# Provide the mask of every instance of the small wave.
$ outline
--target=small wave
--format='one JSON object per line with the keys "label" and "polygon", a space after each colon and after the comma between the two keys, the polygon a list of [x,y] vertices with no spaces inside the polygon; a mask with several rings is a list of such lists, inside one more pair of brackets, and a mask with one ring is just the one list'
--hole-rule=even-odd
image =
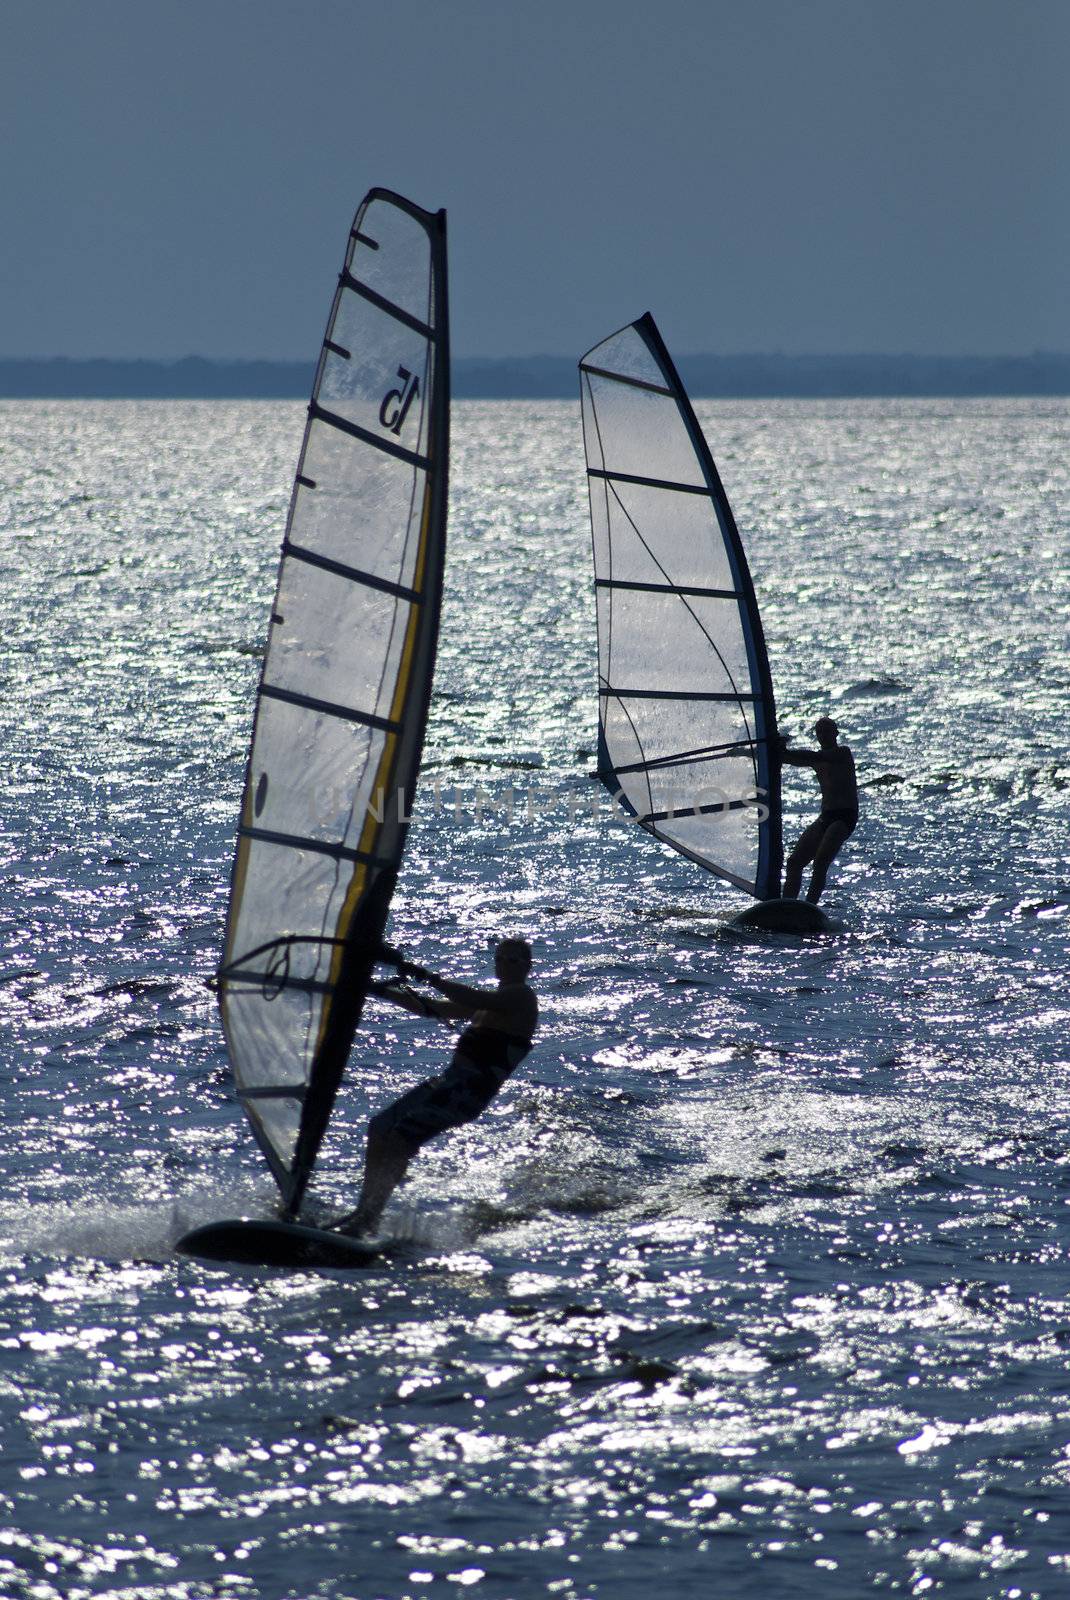
{"label": "small wave", "polygon": [[1037,902],[1022,903],[1018,907],[1017,914],[1021,917],[1047,919],[1065,916],[1070,909],[1070,899],[1064,896]]}
{"label": "small wave", "polygon": [[45,976],[41,969],[27,966],[15,968],[0,972],[0,985],[35,979]]}
{"label": "small wave", "polygon": [[[546,763],[542,755],[535,753],[528,754],[518,753],[514,755],[454,754],[436,764],[448,768],[474,767],[529,771],[540,771],[545,769]],[[433,770],[436,763],[429,763],[424,766],[427,771]]]}
{"label": "small wave", "polygon": [[715,910],[707,910],[690,905],[675,904],[657,905],[645,905],[631,904],[628,909],[636,918],[651,921],[676,921],[680,920],[713,921],[723,916],[723,912]]}
{"label": "small wave", "polygon": [[890,676],[878,676],[862,680],[849,686],[843,693],[843,699],[863,699],[889,697],[912,692],[912,686]]}

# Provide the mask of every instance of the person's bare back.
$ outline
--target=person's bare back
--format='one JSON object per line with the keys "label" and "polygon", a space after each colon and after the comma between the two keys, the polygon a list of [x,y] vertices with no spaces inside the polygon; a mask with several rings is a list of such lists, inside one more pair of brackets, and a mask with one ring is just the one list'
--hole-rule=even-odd
{"label": "person's bare back", "polygon": [[812,765],[819,784],[823,809],[858,808],[858,794],[853,753],[847,745],[837,744],[832,747],[815,751],[784,751],[781,759],[790,765]]}

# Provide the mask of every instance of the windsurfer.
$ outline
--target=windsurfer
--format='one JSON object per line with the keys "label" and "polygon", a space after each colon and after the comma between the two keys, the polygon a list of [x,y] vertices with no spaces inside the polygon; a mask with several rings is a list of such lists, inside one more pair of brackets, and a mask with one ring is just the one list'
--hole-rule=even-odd
{"label": "windsurfer", "polygon": [[819,750],[790,750],[782,739],[779,755],[780,763],[814,768],[821,791],[821,810],[818,818],[805,829],[787,860],[783,890],[783,898],[794,899],[799,896],[803,869],[812,862],[811,882],[805,899],[812,904],[817,904],[824,887],[829,866],[858,823],[858,797],[853,754],[847,745],[838,743],[838,727],[831,718],[821,717],[812,730],[819,743]]}
{"label": "windsurfer", "polygon": [[372,1117],[368,1126],[363,1184],[356,1208],[333,1225],[345,1234],[357,1236],[373,1231],[392,1192],[403,1180],[411,1160],[425,1143],[448,1130],[477,1118],[530,1050],[538,1018],[538,999],[527,981],[532,959],[530,946],[520,938],[502,939],[495,951],[496,989],[477,989],[439,976],[418,965],[401,963],[402,976],[438,990],[444,999],[432,999],[407,986],[375,985],[371,992],[417,1014],[446,1021],[468,1021],[444,1073],[426,1080]]}

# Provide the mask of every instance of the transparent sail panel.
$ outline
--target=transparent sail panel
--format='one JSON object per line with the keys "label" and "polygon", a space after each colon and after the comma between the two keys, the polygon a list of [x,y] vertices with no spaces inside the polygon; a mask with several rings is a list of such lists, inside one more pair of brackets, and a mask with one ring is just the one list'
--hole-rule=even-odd
{"label": "transparent sail panel", "polygon": [[677,375],[649,316],[598,345],[579,363],[592,524],[598,630],[602,778],[644,827],[712,870],[763,898],[779,888],[779,795],[769,746],[776,729],[768,666],[745,558],[722,487]]}
{"label": "transparent sail panel", "polygon": [[594,371],[598,369],[627,378],[633,382],[649,384],[656,388],[667,388],[666,379],[656,358],[636,335],[636,325],[632,324],[606,339],[583,358],[582,366]]}
{"label": "transparent sail panel", "polygon": [[734,590],[734,577],[713,502],[708,494],[679,493],[620,481],[592,480],[590,494],[598,575],[620,581],[669,582],[679,585]]}
{"label": "transparent sail panel", "polygon": [[354,276],[372,291],[389,300],[411,316],[429,321],[434,284],[428,269],[428,233],[423,219],[385,198],[372,198],[365,204],[355,221],[347,265]]}
{"label": "transparent sail panel", "polygon": [[[309,1116],[324,1123],[361,1000],[340,988],[347,946],[381,875],[395,871],[405,835],[405,799],[415,781],[434,654],[445,526],[444,412],[446,331],[436,323],[436,298],[444,302],[444,237],[442,221],[374,191],[355,219],[324,342],[291,504],[259,693],[242,813],[220,986],[225,1031],[238,1090],[284,1192],[300,1148],[308,1165]],[[326,1088],[316,1080],[322,1069],[332,1080]]]}
{"label": "transparent sail panel", "polygon": [[[365,572],[375,577],[411,585],[418,542],[414,535],[413,511],[422,494],[423,478],[411,463],[383,451],[367,450],[359,457],[362,471],[359,489],[348,478],[353,459],[353,437],[336,427],[314,420],[307,432],[301,472],[316,485],[312,489],[298,482],[289,537],[294,542],[341,563],[354,560],[355,553],[350,516],[358,505],[364,522],[358,551]],[[410,536],[399,546],[398,529],[403,527]]]}
{"label": "transparent sail panel", "polygon": [[606,468],[617,474],[634,476],[704,490],[706,486],[701,464],[697,459],[687,431],[682,425],[676,400],[666,394],[585,372],[585,383],[591,402],[589,411],[597,438],[591,442],[606,453]]}

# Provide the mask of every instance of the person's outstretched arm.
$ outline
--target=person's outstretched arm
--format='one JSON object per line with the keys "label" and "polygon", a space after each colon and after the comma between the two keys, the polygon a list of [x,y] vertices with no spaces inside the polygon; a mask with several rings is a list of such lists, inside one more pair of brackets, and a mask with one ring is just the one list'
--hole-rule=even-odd
{"label": "person's outstretched arm", "polygon": [[531,992],[524,983],[503,984],[493,989],[480,989],[441,977],[425,968],[406,963],[405,973],[420,982],[425,982],[438,989],[455,1010],[453,1014],[469,1018],[479,1012],[511,1017],[522,1023],[533,1003]]}
{"label": "person's outstretched arm", "polygon": [[453,1006],[447,1000],[439,1001],[421,995],[407,986],[373,983],[368,986],[368,992],[417,1015],[447,1020],[466,1016],[467,1012]]}
{"label": "person's outstretched arm", "polygon": [[511,985],[488,990],[480,989],[447,979],[422,967],[407,963],[404,970],[406,975],[437,989],[455,1006],[462,1009],[466,1016],[480,1010],[502,1012],[510,1010],[515,1003],[515,992],[523,985]]}

